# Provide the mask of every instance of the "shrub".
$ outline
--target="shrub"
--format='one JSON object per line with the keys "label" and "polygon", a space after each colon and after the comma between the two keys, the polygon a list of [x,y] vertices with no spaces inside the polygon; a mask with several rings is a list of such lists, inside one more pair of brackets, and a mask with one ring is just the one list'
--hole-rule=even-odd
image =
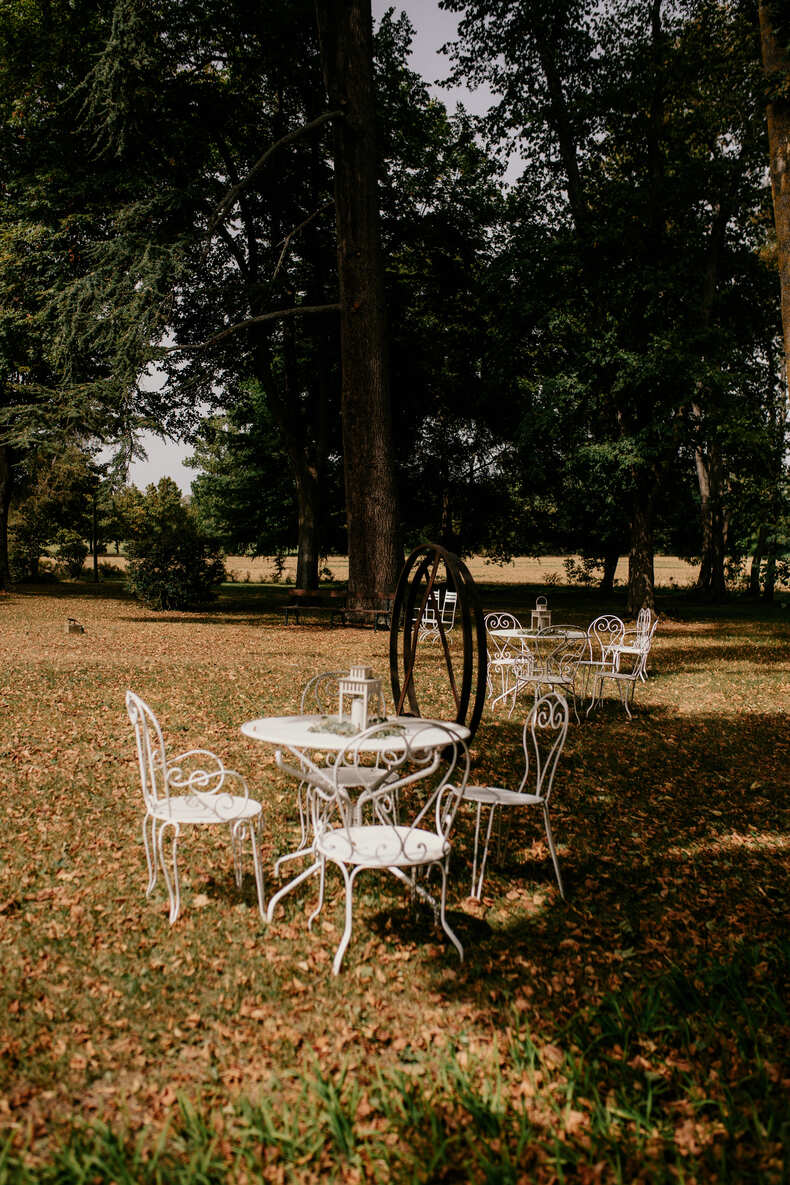
{"label": "shrub", "polygon": [[84,563],[89,550],[87,545],[79,533],[75,530],[64,528],[58,534],[56,538],[59,564],[71,578],[77,579],[81,576]]}
{"label": "shrub", "polygon": [[153,609],[185,609],[195,607],[213,598],[217,587],[225,577],[224,565],[220,556],[200,531],[194,514],[185,503],[177,486],[170,478],[162,478],[157,486],[150,485],[144,495],[135,490],[131,492],[126,504],[127,584],[134,596]]}

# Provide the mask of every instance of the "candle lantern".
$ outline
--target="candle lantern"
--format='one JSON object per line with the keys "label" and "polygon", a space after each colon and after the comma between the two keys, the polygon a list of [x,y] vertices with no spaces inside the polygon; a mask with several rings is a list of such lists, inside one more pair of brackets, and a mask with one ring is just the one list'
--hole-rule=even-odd
{"label": "candle lantern", "polygon": [[368,725],[369,720],[375,717],[384,718],[384,704],[381,680],[373,676],[371,668],[363,665],[353,665],[348,676],[342,677],[339,681],[339,708],[338,713],[341,720],[348,719],[359,729],[364,730]]}
{"label": "candle lantern", "polygon": [[551,612],[547,606],[547,599],[541,596],[537,598],[535,609],[531,611],[531,630],[539,630],[551,626]]}

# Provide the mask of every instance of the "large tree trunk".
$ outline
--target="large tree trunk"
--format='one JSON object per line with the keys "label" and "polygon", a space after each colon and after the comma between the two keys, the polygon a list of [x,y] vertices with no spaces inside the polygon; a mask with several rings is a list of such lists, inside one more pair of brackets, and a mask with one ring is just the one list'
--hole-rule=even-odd
{"label": "large tree trunk", "polygon": [[763,65],[769,90],[769,99],[766,110],[768,130],[771,179],[778,255],[784,347],[788,391],[790,395],[790,99],[788,89],[790,82],[790,53],[777,41],[771,19],[770,6],[765,0],[759,0],[759,16]]}
{"label": "large tree trunk", "polygon": [[700,496],[700,509],[702,538],[701,563],[696,588],[717,602],[726,596],[725,561],[725,527],[722,503],[721,480],[721,459],[718,446],[712,443],[707,453],[698,445],[695,451],[695,456]]}
{"label": "large tree trunk", "polygon": [[655,608],[653,524],[653,491],[648,478],[644,477],[638,484],[634,492],[630,525],[631,537],[629,559],[628,612],[635,616],[642,607]]}
{"label": "large tree trunk", "polygon": [[11,459],[8,447],[0,444],[0,589],[7,589],[10,583],[10,575],[8,551],[8,520],[13,481],[11,471]]}
{"label": "large tree trunk", "polygon": [[751,562],[749,582],[749,594],[753,597],[758,597],[760,592],[760,574],[763,556],[765,548],[767,536],[767,524],[761,523],[759,528],[757,537]]}
{"label": "large tree trunk", "polygon": [[604,561],[602,578],[600,588],[601,593],[605,595],[612,594],[614,587],[614,582],[619,559],[619,550],[608,550],[604,556]]}
{"label": "large tree trunk", "polygon": [[372,24],[370,0],[315,0],[323,68],[331,105],[343,110],[343,118],[334,121],[335,192],[340,299],[342,380],[341,401],[349,562],[349,603],[361,607],[372,605],[395,588],[402,561],[398,522],[387,355],[383,270],[379,238],[372,60]]}

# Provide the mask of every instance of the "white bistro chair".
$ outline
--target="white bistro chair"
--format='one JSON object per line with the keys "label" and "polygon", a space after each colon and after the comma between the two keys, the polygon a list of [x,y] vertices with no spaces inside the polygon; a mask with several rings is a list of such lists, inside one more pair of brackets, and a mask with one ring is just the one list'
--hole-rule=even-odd
{"label": "white bistro chair", "polygon": [[645,668],[652,641],[652,632],[634,640],[633,644],[615,649],[611,667],[604,666],[594,673],[593,691],[588,711],[602,702],[604,681],[611,681],[616,686],[620,700],[629,719],[632,719],[632,708],[636,683],[645,681]]}
{"label": "white bistro chair", "polygon": [[445,591],[442,598],[441,589],[437,588],[432,591],[431,597],[423,612],[419,622],[418,641],[438,642],[440,638],[440,622],[445,634],[451,632],[454,627],[458,595],[456,591]]}
{"label": "white bistro chair", "polygon": [[[463,959],[463,947],[447,921],[445,907],[450,855],[450,833],[468,776],[469,759],[466,745],[450,725],[428,720],[409,740],[394,739],[392,724],[377,724],[350,740],[338,754],[332,767],[313,775],[310,799],[315,836],[312,848],[319,863],[319,899],[308,925],[318,917],[324,902],[327,864],[334,864],[342,874],[345,891],[345,927],[333,961],[333,973],[338,974],[352,933],[354,884],[361,871],[387,871],[408,886],[413,897],[418,896],[430,905],[436,919]],[[435,870],[442,879],[438,903],[417,878],[417,873]],[[368,764],[375,750],[375,767]],[[372,779],[364,771],[376,769]]]}
{"label": "white bistro chair", "polygon": [[496,697],[491,706],[511,695],[512,701],[508,716],[512,715],[518,695],[524,688],[532,687],[536,703],[545,690],[559,690],[571,699],[577,725],[580,721],[577,708],[576,686],[577,674],[582,660],[587,651],[587,637],[583,630],[570,626],[549,626],[537,634],[532,644],[534,648],[531,654],[515,664],[510,689],[504,694]]}
{"label": "white bistro chair", "polygon": [[[658,623],[658,617],[653,618],[651,610],[644,606],[638,613],[635,629],[625,629],[623,640],[618,647],[618,657],[625,656],[638,656],[643,652],[646,640],[648,655]],[[645,682],[647,677],[646,670],[647,654],[639,675],[639,680]]]}
{"label": "white bistro chair", "polygon": [[487,698],[492,699],[496,696],[504,696],[509,689],[515,664],[523,658],[523,647],[518,639],[497,636],[491,631],[502,630],[521,630],[521,623],[514,615],[506,612],[488,612],[484,618],[487,646]]}
{"label": "white bistro chair", "polygon": [[[300,715],[318,714],[331,717],[337,714],[339,699],[339,681],[348,677],[348,670],[322,672],[310,678],[302,690],[300,701]],[[312,782],[304,773],[313,767],[310,762],[305,764],[305,769],[297,771],[295,767],[285,766],[286,772],[299,777],[297,789],[297,807],[299,815],[300,839],[297,848],[279,857],[274,866],[274,875],[279,877],[283,866],[291,860],[313,857],[312,836],[312,812],[310,802]],[[378,779],[377,765],[370,766],[358,764],[356,768],[347,767],[337,773],[346,788],[368,785]],[[270,921],[275,902],[271,901],[269,911]]]}
{"label": "white bistro chair", "polygon": [[[177,863],[177,848],[182,826],[221,824],[229,826],[237,886],[242,884],[242,851],[245,838],[250,839],[260,915],[265,918],[264,886],[259,847],[263,823],[262,804],[250,798],[245,779],[237,772],[226,768],[219,757],[207,750],[194,749],[168,759],[159,723],[151,708],[131,690],[126,692],[126,708],[134,730],[145,809],[142,830],[149,875],[146,896],[150,896],[156,884],[157,871],[160,867],[168,889],[170,924],[176,922],[180,908],[180,887]],[[164,843],[169,836],[172,845],[169,861],[165,854]]]}
{"label": "white bistro chair", "polygon": [[[567,699],[558,692],[551,692],[536,701],[525,722],[523,732],[523,747],[525,758],[525,770],[518,788],[514,790],[498,786],[467,786],[464,792],[464,801],[477,803],[471,896],[480,900],[495,814],[505,808],[512,809],[539,806],[542,810],[547,840],[557,879],[560,894],[564,899],[564,890],[549,819],[549,804],[556,768],[566,740],[569,716]],[[478,862],[482,810],[485,805],[490,808],[479,871]]]}
{"label": "white bistro chair", "polygon": [[614,650],[622,644],[625,633],[624,622],[615,614],[602,614],[592,621],[587,630],[587,650],[579,665],[579,672],[583,677],[582,695],[586,696],[590,687],[595,687],[595,677],[601,670],[614,668],[615,663]]}

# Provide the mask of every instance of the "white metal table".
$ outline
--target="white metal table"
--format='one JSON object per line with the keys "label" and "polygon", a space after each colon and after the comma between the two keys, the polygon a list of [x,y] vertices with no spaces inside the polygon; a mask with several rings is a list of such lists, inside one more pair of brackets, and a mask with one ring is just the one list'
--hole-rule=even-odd
{"label": "white metal table", "polygon": [[[469,728],[464,725],[409,716],[387,717],[387,735],[361,736],[333,731],[327,716],[315,715],[263,717],[245,722],[241,727],[241,733],[250,739],[277,747],[275,759],[279,767],[293,777],[331,789],[333,785],[332,754],[339,755],[353,745],[362,753],[377,756],[408,753],[418,758],[445,748],[448,744],[448,734],[465,743],[471,735]],[[314,860],[311,864],[279,890],[269,901],[266,920],[270,922],[275,908],[281,899],[305,880],[320,871],[320,862]],[[383,784],[389,775],[388,767],[383,763],[378,776],[375,767],[370,767],[374,783]],[[312,845],[303,847],[283,858],[288,859],[314,854]],[[309,753],[328,754],[329,762],[323,765],[311,757]],[[283,756],[284,751],[295,761],[292,766]]]}

